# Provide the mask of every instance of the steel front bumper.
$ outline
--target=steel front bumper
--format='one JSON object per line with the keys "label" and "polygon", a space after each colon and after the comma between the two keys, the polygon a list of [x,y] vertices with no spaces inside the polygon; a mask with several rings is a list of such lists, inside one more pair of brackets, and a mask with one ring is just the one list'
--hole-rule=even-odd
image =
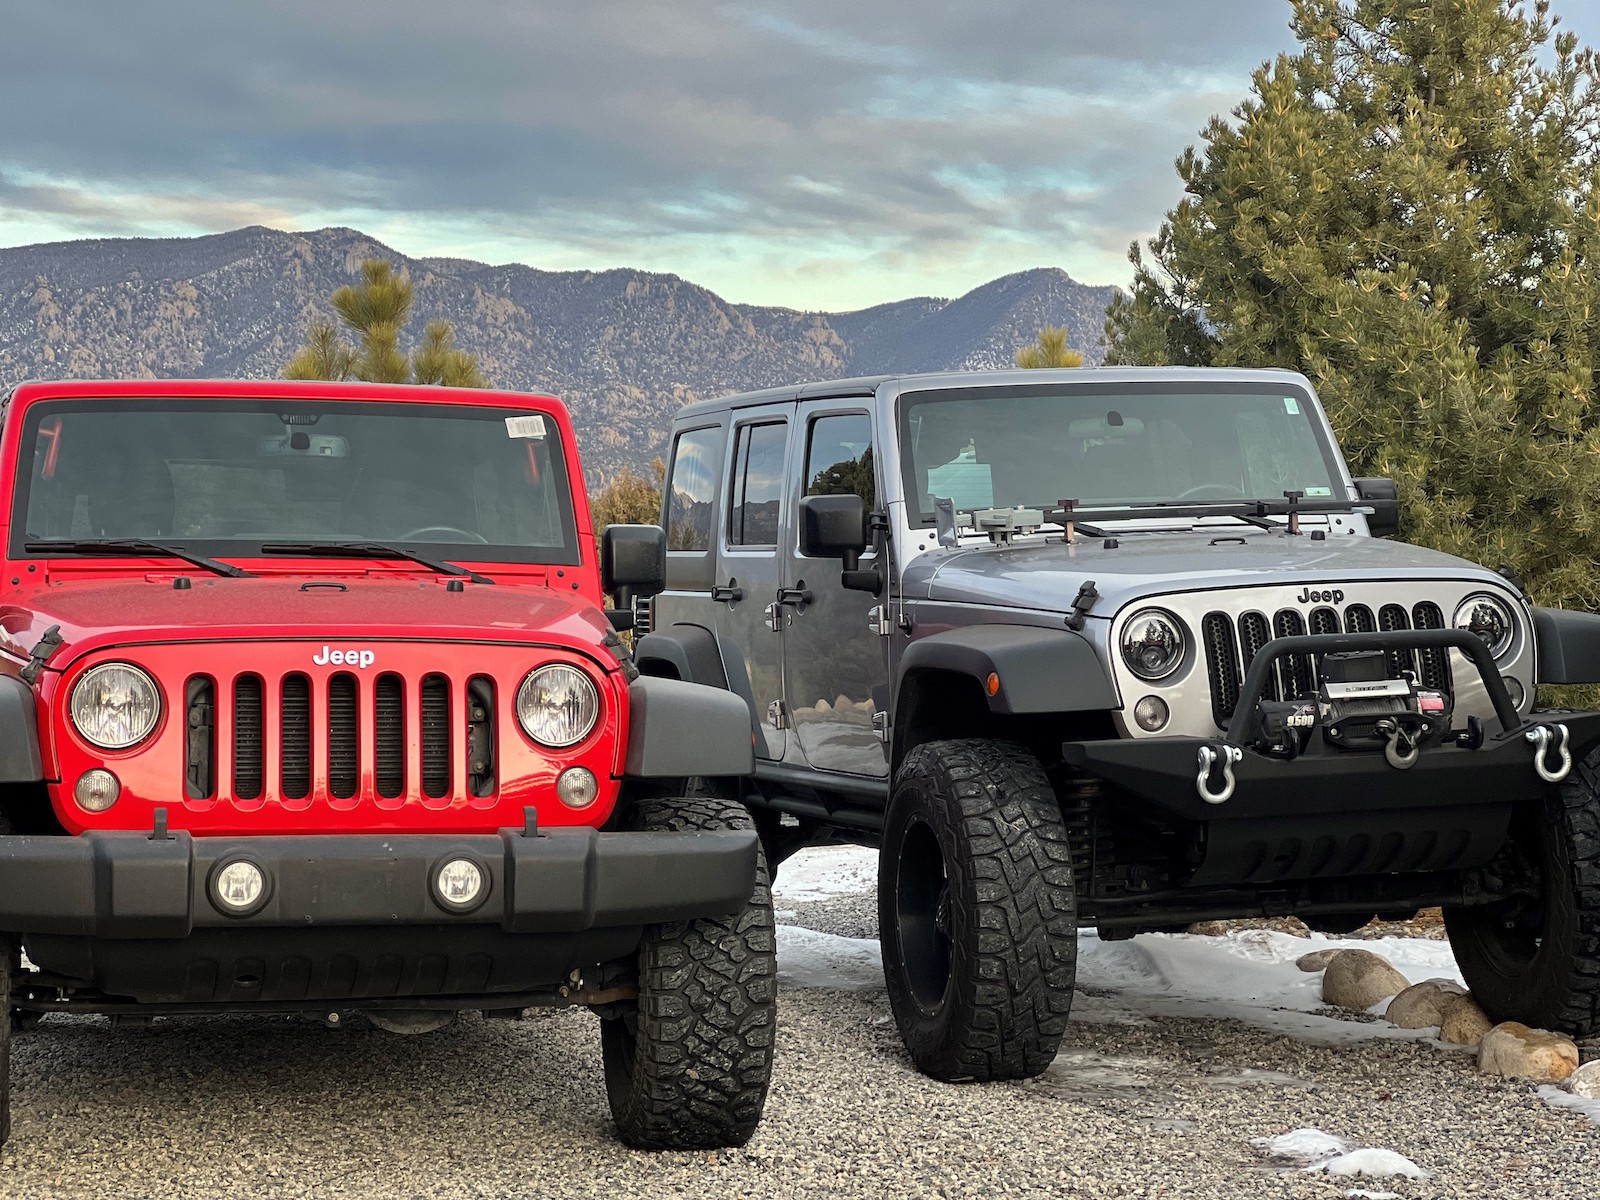
{"label": "steel front bumper", "polygon": [[[506,933],[567,934],[734,913],[746,903],[754,886],[757,836],[753,831],[600,833],[588,828],[557,828],[533,834],[507,829],[491,835],[376,835],[221,837],[92,832],[77,836],[0,836],[0,931],[99,939],[183,939],[200,930],[329,927],[490,926]],[[212,893],[215,871],[240,858],[252,862],[267,875],[266,896],[249,915],[230,915]],[[435,875],[441,864],[460,857],[474,861],[487,881],[481,900],[470,912],[453,911],[435,897]]]}

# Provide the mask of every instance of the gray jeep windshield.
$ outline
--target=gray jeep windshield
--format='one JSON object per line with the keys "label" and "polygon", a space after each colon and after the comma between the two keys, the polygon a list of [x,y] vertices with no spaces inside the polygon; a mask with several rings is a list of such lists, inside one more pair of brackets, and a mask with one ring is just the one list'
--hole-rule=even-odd
{"label": "gray jeep windshield", "polygon": [[564,458],[554,420],[506,408],[352,401],[153,399],[109,402],[50,401],[31,406],[22,437],[12,530],[13,554],[24,556],[26,543],[143,539],[177,545],[210,556],[256,556],[264,542],[366,541],[404,545],[410,552],[488,562],[578,563],[577,544]]}
{"label": "gray jeep windshield", "polygon": [[1286,490],[1303,491],[1307,500],[1346,500],[1336,458],[1304,391],[1280,385],[1186,383],[992,387],[908,392],[900,398],[899,422],[903,481],[911,523],[933,523],[933,498],[948,497],[958,510],[1019,506],[1047,510],[1070,498],[1089,508],[1134,504],[1281,500]]}

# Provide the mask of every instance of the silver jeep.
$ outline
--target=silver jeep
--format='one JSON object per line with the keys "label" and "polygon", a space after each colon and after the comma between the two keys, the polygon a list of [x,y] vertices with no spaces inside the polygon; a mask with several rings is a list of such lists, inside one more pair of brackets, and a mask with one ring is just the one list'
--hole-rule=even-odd
{"label": "silver jeep", "polygon": [[938,1078],[1002,1079],[1036,1075],[1052,1060],[1069,1014],[1080,925],[1111,939],[1216,918],[1293,914],[1329,933],[1440,904],[1462,973],[1489,1014],[1586,1036],[1600,1028],[1600,715],[1534,710],[1535,685],[1600,681],[1600,617],[1533,607],[1515,575],[1395,541],[1400,512],[1391,480],[1351,478],[1312,386],[1291,372],[1124,368],[899,376],[809,384],[697,403],[677,414],[663,515],[668,534],[667,583],[636,646],[640,670],[726,687],[747,701],[758,766],[752,779],[701,781],[752,805],[774,864],[803,845],[837,839],[880,845],[880,918],[889,998],[917,1066]]}

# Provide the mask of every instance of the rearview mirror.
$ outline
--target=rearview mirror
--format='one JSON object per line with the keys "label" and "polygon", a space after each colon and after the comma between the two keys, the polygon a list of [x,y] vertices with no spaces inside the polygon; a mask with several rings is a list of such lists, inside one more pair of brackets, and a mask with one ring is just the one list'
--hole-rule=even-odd
{"label": "rearview mirror", "polygon": [[614,524],[605,528],[601,536],[600,563],[602,586],[622,608],[631,608],[636,599],[649,598],[664,590],[666,577],[666,534],[660,526],[640,524]]}
{"label": "rearview mirror", "polygon": [[1375,511],[1367,519],[1369,531],[1374,536],[1398,536],[1400,525],[1400,514],[1397,485],[1393,479],[1382,477],[1366,477],[1353,479],[1361,503],[1372,507]]}
{"label": "rearview mirror", "polygon": [[845,571],[856,569],[869,541],[864,499],[854,493],[803,497],[799,504],[801,553],[809,557],[828,557],[841,559]]}

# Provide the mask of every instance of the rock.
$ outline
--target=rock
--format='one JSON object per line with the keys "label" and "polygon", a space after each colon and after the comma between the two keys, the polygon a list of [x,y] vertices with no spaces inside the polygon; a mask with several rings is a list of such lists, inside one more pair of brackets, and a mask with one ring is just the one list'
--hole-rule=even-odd
{"label": "rock", "polygon": [[1444,1042],[1472,1047],[1478,1046],[1493,1024],[1477,1003],[1467,994],[1445,1002],[1442,1012],[1439,1039]]}
{"label": "rock", "polygon": [[824,699],[819,699],[813,707],[817,712],[828,712],[832,711],[832,706],[828,700]]}
{"label": "rock", "polygon": [[845,694],[839,694],[835,699],[832,707],[836,710],[846,710],[855,708],[854,703]]}
{"label": "rock", "polygon": [[1365,1011],[1381,1001],[1397,994],[1409,986],[1409,982],[1385,957],[1368,951],[1351,949],[1339,951],[1329,961],[1322,980],[1322,997],[1325,1002],[1336,1007]]}
{"label": "rock", "polygon": [[1559,1083],[1571,1076],[1579,1065],[1577,1048],[1570,1038],[1544,1030],[1535,1030],[1517,1022],[1505,1022],[1491,1028],[1484,1036],[1479,1048],[1479,1070],[1485,1073],[1545,1083]]}
{"label": "rock", "polygon": [[1422,1029],[1442,1025],[1443,1011],[1449,1001],[1465,994],[1465,989],[1451,980],[1433,979],[1407,987],[1392,1000],[1385,1013],[1385,1019],[1402,1029]]}
{"label": "rock", "polygon": [[1301,970],[1307,972],[1313,972],[1325,970],[1332,958],[1342,952],[1339,948],[1330,948],[1307,953],[1299,957],[1296,961],[1296,966]]}
{"label": "rock", "polygon": [[1580,1065],[1577,1069],[1566,1081],[1566,1089],[1574,1095],[1585,1099],[1600,1100],[1600,1061],[1593,1061]]}

